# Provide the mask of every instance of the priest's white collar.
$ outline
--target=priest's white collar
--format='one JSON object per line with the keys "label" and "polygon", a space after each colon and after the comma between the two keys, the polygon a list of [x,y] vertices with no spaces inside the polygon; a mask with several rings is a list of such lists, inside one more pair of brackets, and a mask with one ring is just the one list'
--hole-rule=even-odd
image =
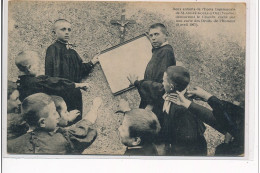
{"label": "priest's white collar", "polygon": [[166,42],[163,43],[160,47],[164,46],[168,44],[169,44],[167,40]]}

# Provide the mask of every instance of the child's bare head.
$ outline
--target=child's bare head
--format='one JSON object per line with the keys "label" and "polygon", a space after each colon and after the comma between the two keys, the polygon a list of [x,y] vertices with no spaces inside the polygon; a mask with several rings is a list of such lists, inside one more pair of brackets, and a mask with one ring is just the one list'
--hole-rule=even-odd
{"label": "child's bare head", "polygon": [[70,38],[71,28],[71,24],[68,20],[64,19],[59,19],[55,21],[53,27],[53,32],[56,36],[58,41],[59,40],[63,42],[68,42]]}
{"label": "child's bare head", "polygon": [[53,95],[51,95],[52,99],[53,100],[56,107],[56,111],[59,113],[62,118],[64,118],[68,116],[67,106],[63,98],[59,96]]}
{"label": "child's bare head", "polygon": [[164,74],[163,79],[163,83],[165,91],[168,93],[179,91],[180,92],[184,90],[188,85],[190,81],[190,76],[189,72],[186,68],[179,66],[169,66]]}
{"label": "child's bare head", "polygon": [[168,32],[165,25],[161,23],[154,23],[156,24],[152,24],[149,28],[149,32],[151,29],[160,28],[161,32],[165,35],[168,36]]}
{"label": "child's bare head", "polygon": [[156,24],[151,25],[149,29],[149,35],[150,41],[153,47],[156,48],[160,47],[161,45],[167,41],[167,39],[168,33],[166,28],[163,24],[159,23],[154,23]]}
{"label": "child's bare head", "polygon": [[17,56],[15,60],[15,63],[18,68],[20,71],[25,73],[26,74],[38,75],[39,71],[39,56],[37,52],[33,51],[21,51]]}
{"label": "child's bare head", "polygon": [[135,146],[152,143],[160,130],[160,125],[158,120],[155,114],[151,111],[150,111],[143,109],[133,109],[133,110],[126,112],[125,115],[122,125],[119,127],[119,131],[122,143],[127,146]]}
{"label": "child's bare head", "polygon": [[53,131],[56,127],[60,117],[56,110],[55,104],[50,96],[43,93],[37,93],[32,95],[31,95],[24,99],[22,103],[22,113],[25,120],[29,125],[30,127],[41,128],[48,131]]}
{"label": "child's bare head", "polygon": [[15,82],[9,81],[8,82],[8,87],[7,104],[7,113],[18,113],[20,111],[20,107],[21,103],[19,99],[19,91],[17,89],[17,84]]}

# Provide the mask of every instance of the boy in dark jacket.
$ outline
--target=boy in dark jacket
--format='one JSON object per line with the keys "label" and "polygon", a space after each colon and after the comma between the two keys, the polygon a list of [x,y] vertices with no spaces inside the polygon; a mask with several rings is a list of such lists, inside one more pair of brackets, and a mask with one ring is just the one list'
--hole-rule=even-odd
{"label": "boy in dark jacket", "polygon": [[74,122],[79,121],[82,116],[82,97],[80,89],[86,89],[89,85],[86,83],[75,83],[67,79],[56,77],[52,77],[44,75],[39,75],[39,57],[37,53],[33,51],[24,51],[19,53],[15,61],[16,65],[20,71],[20,75],[18,78],[17,83],[18,87],[17,88],[20,94],[19,98],[22,102],[27,96],[37,93],[41,92],[50,95],[57,95],[62,97],[65,101],[68,107],[68,111],[74,110],[78,110],[81,112],[81,116],[78,116]]}
{"label": "boy in dark jacket", "polygon": [[177,92],[184,92],[190,81],[190,76],[188,71],[184,67],[176,66],[169,66],[164,74],[163,84],[150,81],[146,81],[144,80],[137,83],[136,86],[138,89],[146,99],[151,101],[153,107],[153,111],[156,110],[156,114],[160,122],[162,128],[159,134],[159,137],[156,144],[161,144],[165,145],[165,149],[166,155],[185,156],[202,156],[207,155],[207,146],[206,141],[204,136],[205,128],[204,124],[191,112],[187,108],[180,106],[176,104],[171,101],[171,95]]}
{"label": "boy in dark jacket", "polygon": [[45,75],[47,75],[53,77],[59,77],[64,78],[77,83],[81,81],[81,79],[89,74],[94,66],[98,61],[98,56],[95,56],[90,62],[86,63],[84,63],[76,51],[74,50],[69,42],[70,36],[70,34],[72,30],[71,24],[68,20],[64,19],[59,19],[54,22],[53,31],[56,37],[56,42],[51,45],[47,48],[45,60]]}

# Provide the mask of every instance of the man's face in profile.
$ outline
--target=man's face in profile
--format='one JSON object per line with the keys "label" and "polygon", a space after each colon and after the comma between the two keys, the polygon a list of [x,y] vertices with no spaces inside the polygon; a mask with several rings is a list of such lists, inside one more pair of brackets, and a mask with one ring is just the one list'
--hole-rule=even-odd
{"label": "man's face in profile", "polygon": [[151,28],[149,32],[149,35],[150,41],[153,47],[156,48],[160,47],[165,41],[166,43],[166,40],[167,36],[162,32],[160,27],[156,27],[158,28]]}

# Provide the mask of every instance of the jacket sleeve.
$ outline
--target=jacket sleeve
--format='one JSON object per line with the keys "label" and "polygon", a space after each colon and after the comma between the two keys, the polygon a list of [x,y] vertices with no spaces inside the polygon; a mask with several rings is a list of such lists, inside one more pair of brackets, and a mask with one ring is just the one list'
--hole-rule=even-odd
{"label": "jacket sleeve", "polygon": [[35,84],[31,86],[34,86],[43,92],[45,92],[49,94],[54,94],[60,92],[66,92],[68,90],[74,89],[75,87],[75,83],[67,79],[56,77],[43,76],[38,76],[36,81],[35,79]]}
{"label": "jacket sleeve", "polygon": [[223,128],[233,136],[236,138],[240,137],[240,131],[242,131],[244,124],[244,109],[229,102],[221,100],[214,96],[213,96],[208,99],[208,104],[212,107],[213,111],[213,115],[214,115],[219,125],[220,124],[221,124]]}
{"label": "jacket sleeve", "polygon": [[160,83],[147,80],[143,80],[139,81],[135,81],[134,85],[137,87],[139,93],[141,98],[145,100],[147,103],[152,105],[157,102],[158,102],[158,100],[162,98],[162,97],[165,92],[163,85]]}
{"label": "jacket sleeve", "polygon": [[81,67],[82,66],[81,68],[82,70],[82,77],[84,77],[88,76],[92,69],[93,69],[94,65],[91,61],[87,63],[82,63]]}
{"label": "jacket sleeve", "polygon": [[88,76],[92,69],[93,69],[94,65],[91,61],[87,63],[83,63],[83,62],[81,58],[77,52],[75,50],[76,55],[77,53],[78,60],[80,64],[81,78],[85,78],[84,77]]}
{"label": "jacket sleeve", "polygon": [[164,64],[166,67],[165,66],[166,69],[170,66],[176,65],[176,61],[173,50],[168,50],[164,52],[163,57],[165,58],[161,58],[165,60]]}
{"label": "jacket sleeve", "polygon": [[195,116],[203,122],[209,125],[213,128],[220,132],[220,133],[225,134],[226,131],[223,130],[217,121],[215,116],[214,116],[212,111],[205,107],[200,105],[193,102],[192,102],[188,109],[191,113],[195,115]]}

